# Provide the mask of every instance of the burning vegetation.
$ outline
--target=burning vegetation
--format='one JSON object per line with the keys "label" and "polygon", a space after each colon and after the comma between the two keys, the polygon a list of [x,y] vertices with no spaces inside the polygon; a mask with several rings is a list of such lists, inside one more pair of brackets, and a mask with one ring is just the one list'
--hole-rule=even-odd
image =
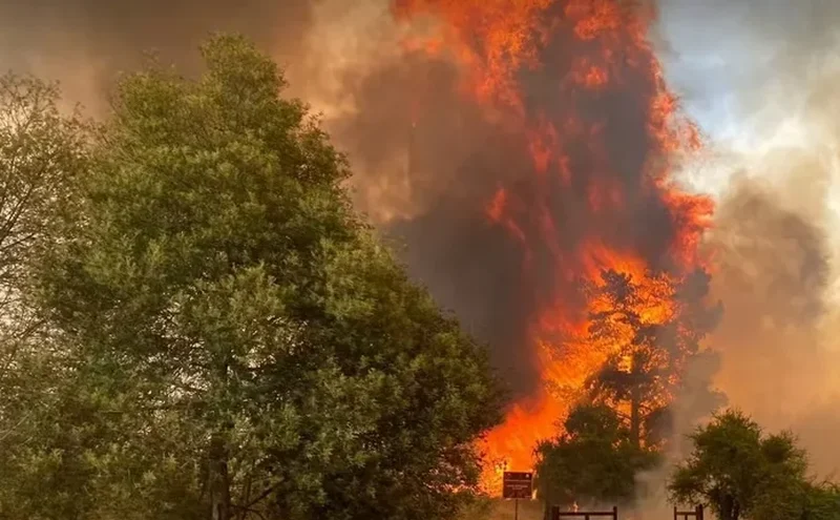
{"label": "burning vegetation", "polygon": [[714,205],[708,198],[684,192],[674,181],[673,171],[685,157],[702,147],[697,129],[679,113],[677,97],[668,90],[646,34],[656,14],[650,6],[617,0],[509,1],[398,0],[394,14],[401,20],[431,20],[430,30],[406,43],[410,52],[449,62],[458,72],[457,94],[476,107],[503,138],[505,172],[493,179],[494,187],[484,192],[483,216],[497,232],[492,239],[505,244],[514,297],[521,321],[518,335],[500,348],[514,350],[532,366],[537,379],[510,407],[505,422],[486,437],[486,452],[493,468],[533,469],[537,443],[560,434],[558,424],[576,403],[590,402],[609,406],[627,426],[633,446],[652,448],[662,445],[670,424],[667,411],[682,388],[686,365],[702,351],[701,341],[714,326],[719,308],[708,305],[707,261],[697,250],[702,234],[708,228]]}

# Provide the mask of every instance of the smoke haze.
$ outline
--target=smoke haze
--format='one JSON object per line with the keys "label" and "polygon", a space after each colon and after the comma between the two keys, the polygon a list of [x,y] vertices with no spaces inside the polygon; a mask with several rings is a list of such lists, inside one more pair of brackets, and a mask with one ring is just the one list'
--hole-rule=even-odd
{"label": "smoke haze", "polygon": [[837,317],[838,241],[837,169],[840,140],[840,100],[836,88],[840,75],[840,64],[835,57],[840,46],[840,4],[833,1],[811,0],[800,2],[732,0],[704,2],[669,0],[661,2],[666,29],[668,68],[679,92],[716,136],[709,154],[692,177],[697,187],[718,192],[719,206],[709,246],[716,254],[713,292],[725,302],[724,320],[711,343],[722,352],[722,365],[717,381],[733,406],[741,407],[769,430],[792,429],[811,453],[814,469],[823,475],[840,470],[840,451],[834,441],[840,430],[835,409],[840,397],[840,348]]}
{"label": "smoke haze", "polygon": [[279,50],[277,58],[282,62],[299,53],[299,46],[313,24],[314,8],[310,0],[245,0],[234,2],[223,0],[149,0],[141,2],[120,2],[108,0],[32,0],[21,2],[7,0],[0,3],[0,69],[32,73],[49,80],[61,80],[66,99],[75,102],[81,102],[95,112],[105,108],[104,101],[118,71],[135,70],[142,62],[147,51],[156,50],[164,63],[177,62],[184,67],[196,63],[196,48],[211,32],[225,30],[246,33],[263,47]]}

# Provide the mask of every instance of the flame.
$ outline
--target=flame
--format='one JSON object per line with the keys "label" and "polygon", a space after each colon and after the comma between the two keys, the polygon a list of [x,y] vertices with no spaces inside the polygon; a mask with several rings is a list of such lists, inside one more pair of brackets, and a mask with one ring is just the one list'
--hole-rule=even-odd
{"label": "flame", "polygon": [[437,20],[436,29],[426,42],[414,42],[411,49],[423,49],[453,61],[463,73],[462,87],[465,98],[498,115],[523,136],[523,152],[531,156],[532,170],[521,186],[500,186],[485,208],[487,219],[501,227],[522,251],[522,285],[531,288],[537,304],[522,348],[531,350],[540,374],[540,391],[511,405],[503,424],[489,433],[483,447],[488,459],[486,486],[495,492],[503,469],[525,470],[534,468],[533,450],[539,441],[557,435],[561,422],[586,382],[618,348],[621,338],[599,344],[588,339],[589,315],[609,304],[579,288],[602,285],[601,272],[610,269],[630,276],[640,289],[636,310],[646,323],[664,323],[677,312],[674,288],[681,276],[704,264],[697,247],[714,211],[710,199],[680,191],[671,175],[680,160],[702,147],[698,129],[680,114],[678,99],[668,89],[646,34],[657,13],[645,5],[619,0],[395,0],[394,16],[406,22],[422,18]]}

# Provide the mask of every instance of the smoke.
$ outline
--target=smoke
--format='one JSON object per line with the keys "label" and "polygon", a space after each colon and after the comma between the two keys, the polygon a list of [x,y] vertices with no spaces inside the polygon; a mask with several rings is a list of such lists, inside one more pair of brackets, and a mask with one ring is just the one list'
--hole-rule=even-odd
{"label": "smoke", "polygon": [[[835,404],[840,394],[836,375],[840,354],[831,344],[838,328],[832,325],[829,291],[832,275],[829,243],[821,214],[826,205],[815,189],[791,198],[795,190],[742,173],[735,174],[716,214],[716,222],[706,244],[714,256],[712,295],[726,303],[721,324],[708,341],[714,350],[690,367],[687,380],[700,386],[683,394],[674,405],[676,437],[661,468],[638,476],[641,491],[639,507],[645,517],[666,515],[671,507],[663,488],[675,463],[682,460],[693,449],[687,438],[701,419],[719,403],[746,410],[768,431],[793,430],[810,454],[814,473],[826,477],[840,468],[840,455],[835,440],[840,428]],[[786,154],[770,162],[806,184],[824,185],[825,171],[815,167],[809,155]],[[725,393],[726,403],[708,401],[705,385],[711,381]],[[810,199],[810,212],[804,209]]]}
{"label": "smoke", "polygon": [[107,108],[108,95],[119,73],[136,70],[142,66],[149,52],[154,52],[164,64],[176,64],[181,71],[194,72],[199,64],[197,48],[210,34],[221,31],[245,34],[287,68],[287,74],[299,90],[310,90],[313,98],[329,87],[329,71],[336,61],[327,44],[326,29],[339,34],[332,22],[339,19],[344,21],[343,31],[360,32],[355,25],[347,23],[359,9],[342,0],[244,0],[233,2],[226,0],[148,0],[140,2],[123,2],[108,0],[31,0],[24,2],[0,2],[0,69],[33,74],[47,80],[60,80],[64,96],[69,104],[82,103],[91,114],[101,115]]}
{"label": "smoke", "polygon": [[529,355],[509,347],[522,339],[524,318],[530,310],[525,304],[517,308],[512,303],[522,301],[517,292],[519,257],[502,229],[491,226],[483,211],[501,181],[529,168],[527,157],[510,144],[510,134],[489,120],[477,106],[465,102],[459,90],[461,78],[457,69],[446,60],[434,60],[415,53],[379,62],[379,66],[362,74],[351,70],[343,83],[356,109],[345,116],[326,121],[329,130],[348,152],[357,174],[357,204],[378,221],[386,234],[392,237],[414,277],[427,285],[441,304],[455,312],[469,331],[497,346],[495,363],[518,389],[529,389],[537,380]]}
{"label": "smoke", "polygon": [[694,177],[696,186],[719,193],[719,205],[708,247],[716,254],[712,293],[725,302],[724,319],[710,343],[721,352],[721,367],[716,380],[731,404],[749,413],[768,430],[791,429],[811,455],[814,471],[824,475],[840,469],[840,450],[833,441],[840,432],[840,423],[831,407],[840,397],[837,304],[837,226],[837,173],[840,145],[840,98],[836,92],[840,69],[836,56],[840,45],[836,28],[840,19],[840,4],[832,1],[777,2],[668,0],[661,2],[667,40],[668,72],[689,106],[693,106],[706,127],[716,131],[717,140]]}
{"label": "smoke", "polygon": [[[664,143],[651,133],[653,100],[663,93],[656,74],[655,57],[637,43],[636,24],[622,18],[612,40],[576,38],[573,28],[577,14],[568,15],[559,1],[539,15],[554,22],[550,37],[536,49],[536,61],[547,66],[528,68],[511,61],[513,89],[521,94],[524,117],[510,113],[503,104],[480,103],[464,89],[473,71],[446,54],[408,53],[377,62],[362,74],[352,74],[342,83],[357,110],[329,122],[331,132],[346,148],[359,175],[360,205],[381,218],[384,230],[406,245],[404,257],[413,276],[426,284],[441,303],[454,310],[468,329],[491,344],[495,361],[518,394],[532,394],[542,384],[534,342],[562,346],[567,323],[554,323],[538,331],[540,319],[575,322],[585,310],[580,288],[593,243],[604,247],[606,256],[637,255],[651,268],[674,268],[672,254],[680,241],[695,232],[693,207],[673,207],[664,192],[646,182],[652,164],[665,161]],[[481,45],[483,29],[503,33],[513,29],[477,7],[474,16],[487,16],[486,24],[457,28],[465,32],[464,42],[480,61],[496,50]],[[585,85],[587,74],[598,74],[599,59],[614,52],[628,53],[628,64],[606,73],[599,86]],[[506,225],[490,223],[486,211],[492,200],[500,201]],[[541,145],[551,150],[541,168],[533,155]],[[551,129],[561,133],[558,143],[538,142],[552,136]],[[542,19],[527,21],[536,32]],[[567,169],[569,181],[560,180]],[[613,44],[621,49],[599,48]]]}
{"label": "smoke", "polygon": [[[792,430],[809,453],[814,474],[833,477],[840,467],[840,453],[835,440],[840,431],[835,405],[840,397],[837,284],[838,277],[837,236],[837,171],[840,140],[840,98],[835,92],[840,76],[837,59],[840,4],[833,1],[807,0],[800,2],[736,0],[660,0],[661,22],[657,30],[659,56],[663,57],[669,81],[712,140],[702,158],[686,173],[696,190],[717,194],[715,222],[704,246],[713,254],[712,296],[725,302],[722,323],[708,342],[718,355],[690,368],[689,379],[702,384],[713,377],[716,387],[726,394],[728,405],[749,412],[767,431]],[[677,437],[663,467],[639,476],[641,518],[669,515],[672,507],[662,489],[674,462],[681,460],[691,448],[685,437],[696,426],[693,421],[679,421],[680,414],[702,391],[684,396],[676,403]]]}
{"label": "smoke", "polygon": [[483,210],[500,183],[515,174],[530,169],[527,157],[509,143],[512,136],[498,125],[488,121],[479,107],[464,101],[459,89],[461,78],[457,69],[445,60],[432,60],[419,54],[412,54],[381,63],[375,70],[349,77],[346,83],[358,109],[354,113],[328,123],[332,134],[348,151],[357,173],[357,203],[374,217],[397,244],[413,276],[427,285],[442,305],[455,311],[468,330],[495,345],[495,363],[517,390],[530,391],[538,379],[529,354],[510,347],[523,339],[522,327],[531,309],[525,303],[517,308],[512,302],[523,302],[517,291],[520,276],[518,251],[512,247],[504,231],[490,224]]}

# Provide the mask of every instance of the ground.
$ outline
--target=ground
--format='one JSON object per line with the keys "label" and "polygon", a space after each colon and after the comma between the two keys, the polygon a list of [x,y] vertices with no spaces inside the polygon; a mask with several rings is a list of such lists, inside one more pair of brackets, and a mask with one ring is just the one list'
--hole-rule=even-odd
{"label": "ground", "polygon": [[[514,520],[514,502],[498,499],[492,501],[488,504],[475,510],[464,516],[464,520]],[[543,520],[543,506],[542,502],[536,501],[519,501],[519,520]]]}

